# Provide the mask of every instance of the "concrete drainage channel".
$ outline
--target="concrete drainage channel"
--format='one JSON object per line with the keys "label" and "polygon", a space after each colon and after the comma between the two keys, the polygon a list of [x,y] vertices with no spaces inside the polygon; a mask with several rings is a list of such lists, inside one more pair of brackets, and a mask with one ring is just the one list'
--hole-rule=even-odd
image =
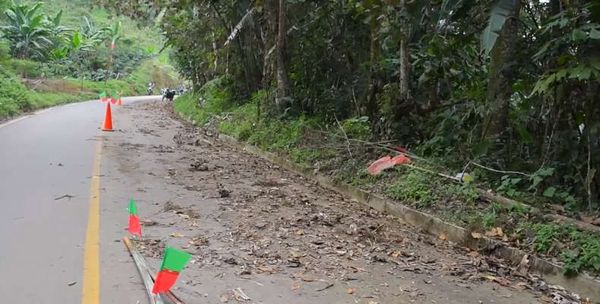
{"label": "concrete drainage channel", "polygon": [[502,242],[482,236],[476,240],[467,229],[455,225],[444,221],[432,215],[410,208],[399,203],[346,184],[340,184],[327,177],[313,173],[286,159],[280,157],[272,153],[266,152],[254,146],[244,144],[229,136],[220,134],[219,139],[230,145],[241,148],[250,153],[256,155],[273,163],[317,182],[322,186],[350,197],[367,206],[379,211],[395,216],[398,220],[418,228],[432,235],[438,236],[442,234],[447,235],[447,240],[474,250],[484,250],[488,254],[504,259],[512,265],[517,267],[523,260],[528,260],[529,270],[536,272],[548,283],[561,286],[584,297],[588,297],[595,302],[600,300],[600,280],[583,274],[573,277],[563,275],[564,271],[562,267],[541,258],[530,255],[519,249],[511,247]]}

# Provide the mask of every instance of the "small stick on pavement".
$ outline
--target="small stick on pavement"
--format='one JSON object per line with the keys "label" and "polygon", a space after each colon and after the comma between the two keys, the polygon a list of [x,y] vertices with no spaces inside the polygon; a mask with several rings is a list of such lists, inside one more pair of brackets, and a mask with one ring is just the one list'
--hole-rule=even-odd
{"label": "small stick on pavement", "polygon": [[326,286],[318,289],[315,290],[317,291],[323,291],[334,286],[334,283],[328,283]]}
{"label": "small stick on pavement", "polygon": [[60,200],[66,198],[70,199],[69,200],[74,197],[75,197],[75,196],[67,194],[63,195],[59,197],[57,197],[53,200]]}
{"label": "small stick on pavement", "polygon": [[240,287],[233,289],[233,291],[236,295],[237,296],[245,301],[248,301],[252,299],[246,295]]}

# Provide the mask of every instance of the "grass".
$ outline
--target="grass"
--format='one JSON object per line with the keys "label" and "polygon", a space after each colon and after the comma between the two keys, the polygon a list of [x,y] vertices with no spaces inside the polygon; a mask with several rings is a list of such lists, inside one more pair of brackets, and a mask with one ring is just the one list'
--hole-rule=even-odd
{"label": "grass", "polygon": [[187,94],[177,99],[174,104],[174,108],[177,113],[181,113],[198,124],[202,125],[208,122],[213,117],[222,115],[232,107],[233,103],[232,95],[229,89],[230,80],[224,78],[218,78],[207,83],[203,87],[199,92],[192,94]]}
{"label": "grass", "polygon": [[411,171],[401,176],[392,184],[387,189],[386,194],[390,197],[417,207],[422,208],[430,207],[434,202],[438,200],[438,196],[434,191],[430,176],[426,173],[415,171]]}
{"label": "grass", "polygon": [[296,162],[303,165],[307,165],[331,152],[312,149],[299,145],[300,141],[309,126],[314,125],[315,120],[310,120],[303,117],[291,120],[258,120],[258,104],[266,102],[266,93],[261,91],[254,94],[246,104],[238,105],[235,100],[230,81],[226,78],[219,78],[209,82],[198,92],[194,94],[187,94],[175,100],[174,107],[175,111],[200,125],[206,124],[212,119],[217,119],[220,133],[229,135],[237,139],[257,146],[264,150],[288,155]]}

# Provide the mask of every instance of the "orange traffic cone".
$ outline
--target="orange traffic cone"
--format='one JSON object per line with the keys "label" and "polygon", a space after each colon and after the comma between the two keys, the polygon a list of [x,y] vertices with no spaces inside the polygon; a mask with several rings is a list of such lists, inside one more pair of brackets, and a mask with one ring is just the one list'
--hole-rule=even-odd
{"label": "orange traffic cone", "polygon": [[112,117],[110,103],[107,103],[107,105],[104,122],[103,124],[102,131],[113,131],[112,126]]}
{"label": "orange traffic cone", "polygon": [[116,105],[121,106],[122,106],[122,99],[120,96],[117,101]]}

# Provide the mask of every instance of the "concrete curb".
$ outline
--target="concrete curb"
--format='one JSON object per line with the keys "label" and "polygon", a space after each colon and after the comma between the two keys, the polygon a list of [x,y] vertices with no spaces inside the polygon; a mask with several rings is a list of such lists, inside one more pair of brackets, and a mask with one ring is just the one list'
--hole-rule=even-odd
{"label": "concrete curb", "polygon": [[317,182],[324,187],[348,196],[373,209],[395,216],[401,221],[418,228],[432,235],[438,236],[443,233],[447,236],[447,240],[475,250],[483,250],[487,253],[505,260],[514,266],[518,265],[526,254],[529,260],[529,269],[537,273],[548,283],[561,286],[584,297],[588,297],[595,302],[600,300],[600,280],[585,274],[581,274],[575,277],[565,277],[563,268],[544,259],[530,255],[519,249],[511,247],[504,243],[484,236],[478,239],[473,238],[468,230],[442,220],[434,216],[403,205],[399,202],[391,200],[347,184],[340,184],[325,176],[319,175],[288,160],[272,153],[266,152],[254,146],[242,143],[230,136],[220,134],[219,139],[226,143],[242,149],[282,167]]}

